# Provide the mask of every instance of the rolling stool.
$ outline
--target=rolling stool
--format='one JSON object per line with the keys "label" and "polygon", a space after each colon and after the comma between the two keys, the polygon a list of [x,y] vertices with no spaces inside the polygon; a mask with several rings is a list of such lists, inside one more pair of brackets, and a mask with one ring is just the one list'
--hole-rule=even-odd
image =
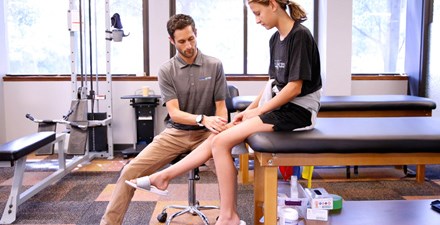
{"label": "rolling stool", "polygon": [[[189,171],[188,174],[188,205],[171,205],[165,206],[161,213],[157,216],[157,220],[162,223],[166,222],[167,225],[169,225],[172,220],[177,217],[184,214],[189,213],[195,216],[198,215],[203,221],[205,225],[209,225],[208,218],[203,214],[201,210],[218,209],[220,208],[217,206],[201,206],[196,199],[196,190],[195,181],[200,179],[199,173],[198,175],[199,169],[197,168]],[[167,214],[166,210],[170,208],[181,209],[183,210],[177,212],[173,214],[167,219]],[[178,157],[174,162],[179,160],[186,156],[186,153]]]}
{"label": "rolling stool", "polygon": [[[177,217],[186,213],[190,213],[194,215],[201,217],[205,225],[209,225],[208,218],[200,210],[219,209],[219,206],[200,206],[198,201],[196,199],[195,181],[200,179],[198,173],[200,169],[196,168],[189,171],[188,182],[188,205],[171,205],[165,206],[161,213],[157,216],[157,220],[162,223],[166,222],[167,225],[170,224],[171,220]],[[231,113],[236,111],[232,103],[232,98],[238,96],[239,92],[237,88],[231,84],[226,87],[228,88],[229,96],[225,101],[228,112],[228,121],[232,120],[231,119]],[[170,208],[181,209],[182,210],[173,214],[167,219],[168,216],[166,210]],[[174,160],[171,164],[176,162],[186,156],[188,154],[182,154]]]}

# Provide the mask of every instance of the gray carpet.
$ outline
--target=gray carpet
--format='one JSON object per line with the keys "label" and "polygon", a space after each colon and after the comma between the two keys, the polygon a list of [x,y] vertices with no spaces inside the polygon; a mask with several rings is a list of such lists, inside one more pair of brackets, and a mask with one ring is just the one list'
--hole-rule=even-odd
{"label": "gray carpet", "polygon": [[[56,184],[45,189],[21,205],[18,210],[18,218],[14,224],[98,224],[107,204],[107,202],[96,202],[95,200],[107,185],[115,182],[120,172],[76,172],[69,174]],[[403,178],[399,180],[357,181],[350,180],[334,182],[322,181],[314,179],[313,185],[325,188],[328,192],[340,195],[346,200],[385,200],[402,199],[406,196],[440,196],[440,186],[430,180],[420,184],[416,183],[414,178]],[[151,217],[155,217],[158,215],[151,215],[157,202],[132,202],[125,218],[124,225],[147,224]],[[253,224],[253,185],[239,185],[238,192],[238,208],[240,217],[249,224]],[[11,186],[0,186],[0,209],[3,211]],[[216,176],[211,172],[201,172],[201,178],[200,183],[216,183]],[[428,178],[437,178],[440,173],[440,166],[427,166],[426,173]],[[12,168],[0,168],[0,183],[12,177],[13,172]],[[173,183],[187,183],[186,175],[173,180]],[[305,181],[300,182],[305,186]]]}

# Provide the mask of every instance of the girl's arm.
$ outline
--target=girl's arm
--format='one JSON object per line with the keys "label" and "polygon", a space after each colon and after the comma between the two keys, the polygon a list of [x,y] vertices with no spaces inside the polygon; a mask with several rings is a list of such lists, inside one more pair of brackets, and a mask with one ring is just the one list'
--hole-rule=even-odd
{"label": "girl's arm", "polygon": [[[266,113],[278,108],[287,103],[297,96],[301,93],[302,86],[303,80],[298,80],[296,81],[292,81],[287,84],[277,95],[263,105],[258,107],[255,106],[255,104],[258,104],[258,101],[253,101],[249,107],[244,111],[238,114],[234,118],[233,122],[238,123],[247,119]],[[258,98],[261,98],[261,92]]]}
{"label": "girl's arm", "polygon": [[260,107],[259,112],[260,110],[260,114],[263,114],[271,111],[282,106],[283,105],[289,102],[301,93],[302,85],[303,81],[301,80],[295,80],[297,81],[292,81],[287,84],[277,95]]}

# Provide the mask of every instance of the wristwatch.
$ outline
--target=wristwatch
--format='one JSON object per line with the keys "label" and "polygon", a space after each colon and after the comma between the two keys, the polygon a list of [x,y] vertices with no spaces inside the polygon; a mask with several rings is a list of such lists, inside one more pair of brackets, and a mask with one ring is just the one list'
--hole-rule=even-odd
{"label": "wristwatch", "polygon": [[204,117],[201,113],[201,115],[198,115],[196,118],[196,123],[200,126],[204,126],[202,123]]}

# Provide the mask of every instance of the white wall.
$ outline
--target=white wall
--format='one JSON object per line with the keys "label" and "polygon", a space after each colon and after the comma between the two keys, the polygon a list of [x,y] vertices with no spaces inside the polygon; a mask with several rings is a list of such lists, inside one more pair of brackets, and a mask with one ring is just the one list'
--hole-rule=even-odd
{"label": "white wall", "polygon": [[[65,82],[6,82],[4,90],[5,97],[6,135],[7,140],[13,139],[28,134],[35,132],[37,129],[37,124],[24,117],[28,112],[37,119],[61,119],[69,110],[71,102],[70,81]],[[147,85],[158,94],[159,92],[157,82],[136,82],[122,81],[120,82],[113,82],[112,88],[113,106],[113,119],[112,126],[114,133],[114,143],[131,143],[135,141],[134,111],[130,104],[130,99],[121,99],[122,96],[135,94],[135,92],[143,86]],[[157,121],[159,126],[165,115],[165,111],[162,107],[158,107],[158,117]],[[58,125],[58,131],[63,131],[66,127],[63,125]]]}
{"label": "white wall", "polygon": [[[3,79],[2,79],[5,74],[7,70],[7,62],[6,55],[4,54],[0,54],[0,143],[4,143],[6,139],[5,128],[6,130],[5,123],[5,119],[4,110],[5,106],[4,101],[5,93],[4,95]],[[6,44],[5,38],[6,36],[6,29],[0,29],[0,53],[3,52],[5,53],[7,49]],[[0,27],[6,27],[6,17],[4,13],[1,13],[0,20]],[[3,12],[5,7],[5,2],[4,0],[0,0],[0,12]]]}
{"label": "white wall", "polygon": [[[61,119],[68,111],[70,107],[71,101],[70,81],[60,82],[12,82],[5,82],[4,89],[5,103],[4,101],[6,122],[4,123],[6,140],[11,140],[27,134],[34,133],[37,129],[37,124],[24,117],[28,113],[39,119]],[[149,86],[155,93],[159,94],[160,90],[156,81],[119,81],[117,82],[112,82],[113,116],[112,126],[113,130],[113,140],[115,144],[127,144],[135,142],[135,120],[134,111],[130,104],[130,99],[121,99],[122,96],[131,95],[135,94],[142,86]],[[264,82],[253,81],[245,82],[229,82],[238,87],[241,95],[258,95],[257,88],[263,87]],[[155,130],[155,134],[164,129],[163,122],[166,115],[166,111],[164,107],[158,106],[156,111]],[[65,130],[65,125],[58,125],[57,131],[61,131]],[[99,85],[105,85],[102,81]]]}
{"label": "white wall", "polygon": [[[11,140],[18,137],[35,132],[37,129],[37,125],[24,117],[28,113],[39,119],[60,119],[68,112],[71,102],[70,81],[63,82],[4,82],[6,139]],[[134,111],[130,104],[130,100],[126,99],[121,99],[122,96],[135,94],[134,93],[143,86],[150,86],[157,94],[160,93],[157,81],[115,81],[112,83],[113,99],[113,119],[112,123],[114,144],[130,144],[135,142],[135,120]],[[386,81],[355,81],[353,85],[355,93],[367,95],[370,94],[406,94],[406,84]],[[234,85],[239,89],[240,95],[257,95],[264,85],[265,81],[231,81],[227,83]],[[164,107],[158,106],[156,111],[155,134],[164,129],[163,122],[166,112]],[[63,131],[66,127],[63,125],[58,125],[58,131]]]}
{"label": "white wall", "polygon": [[150,43],[150,75],[157,75],[157,73],[161,64],[170,58],[170,43],[168,37],[169,36],[166,29],[166,24],[169,18],[169,1],[165,1],[149,0],[149,8],[150,20],[149,24],[150,30],[149,37]]}
{"label": "white wall", "polygon": [[340,96],[351,95],[351,68],[352,18],[352,0],[339,0],[336,2],[329,0],[324,0],[319,2],[319,26],[318,41],[321,58],[321,66],[323,82],[323,91],[324,95]]}
{"label": "white wall", "polygon": [[353,80],[351,83],[351,88],[352,90],[351,95],[370,95],[375,94],[379,95],[396,94],[407,95],[408,91],[408,80],[367,80],[369,81],[363,80]]}

